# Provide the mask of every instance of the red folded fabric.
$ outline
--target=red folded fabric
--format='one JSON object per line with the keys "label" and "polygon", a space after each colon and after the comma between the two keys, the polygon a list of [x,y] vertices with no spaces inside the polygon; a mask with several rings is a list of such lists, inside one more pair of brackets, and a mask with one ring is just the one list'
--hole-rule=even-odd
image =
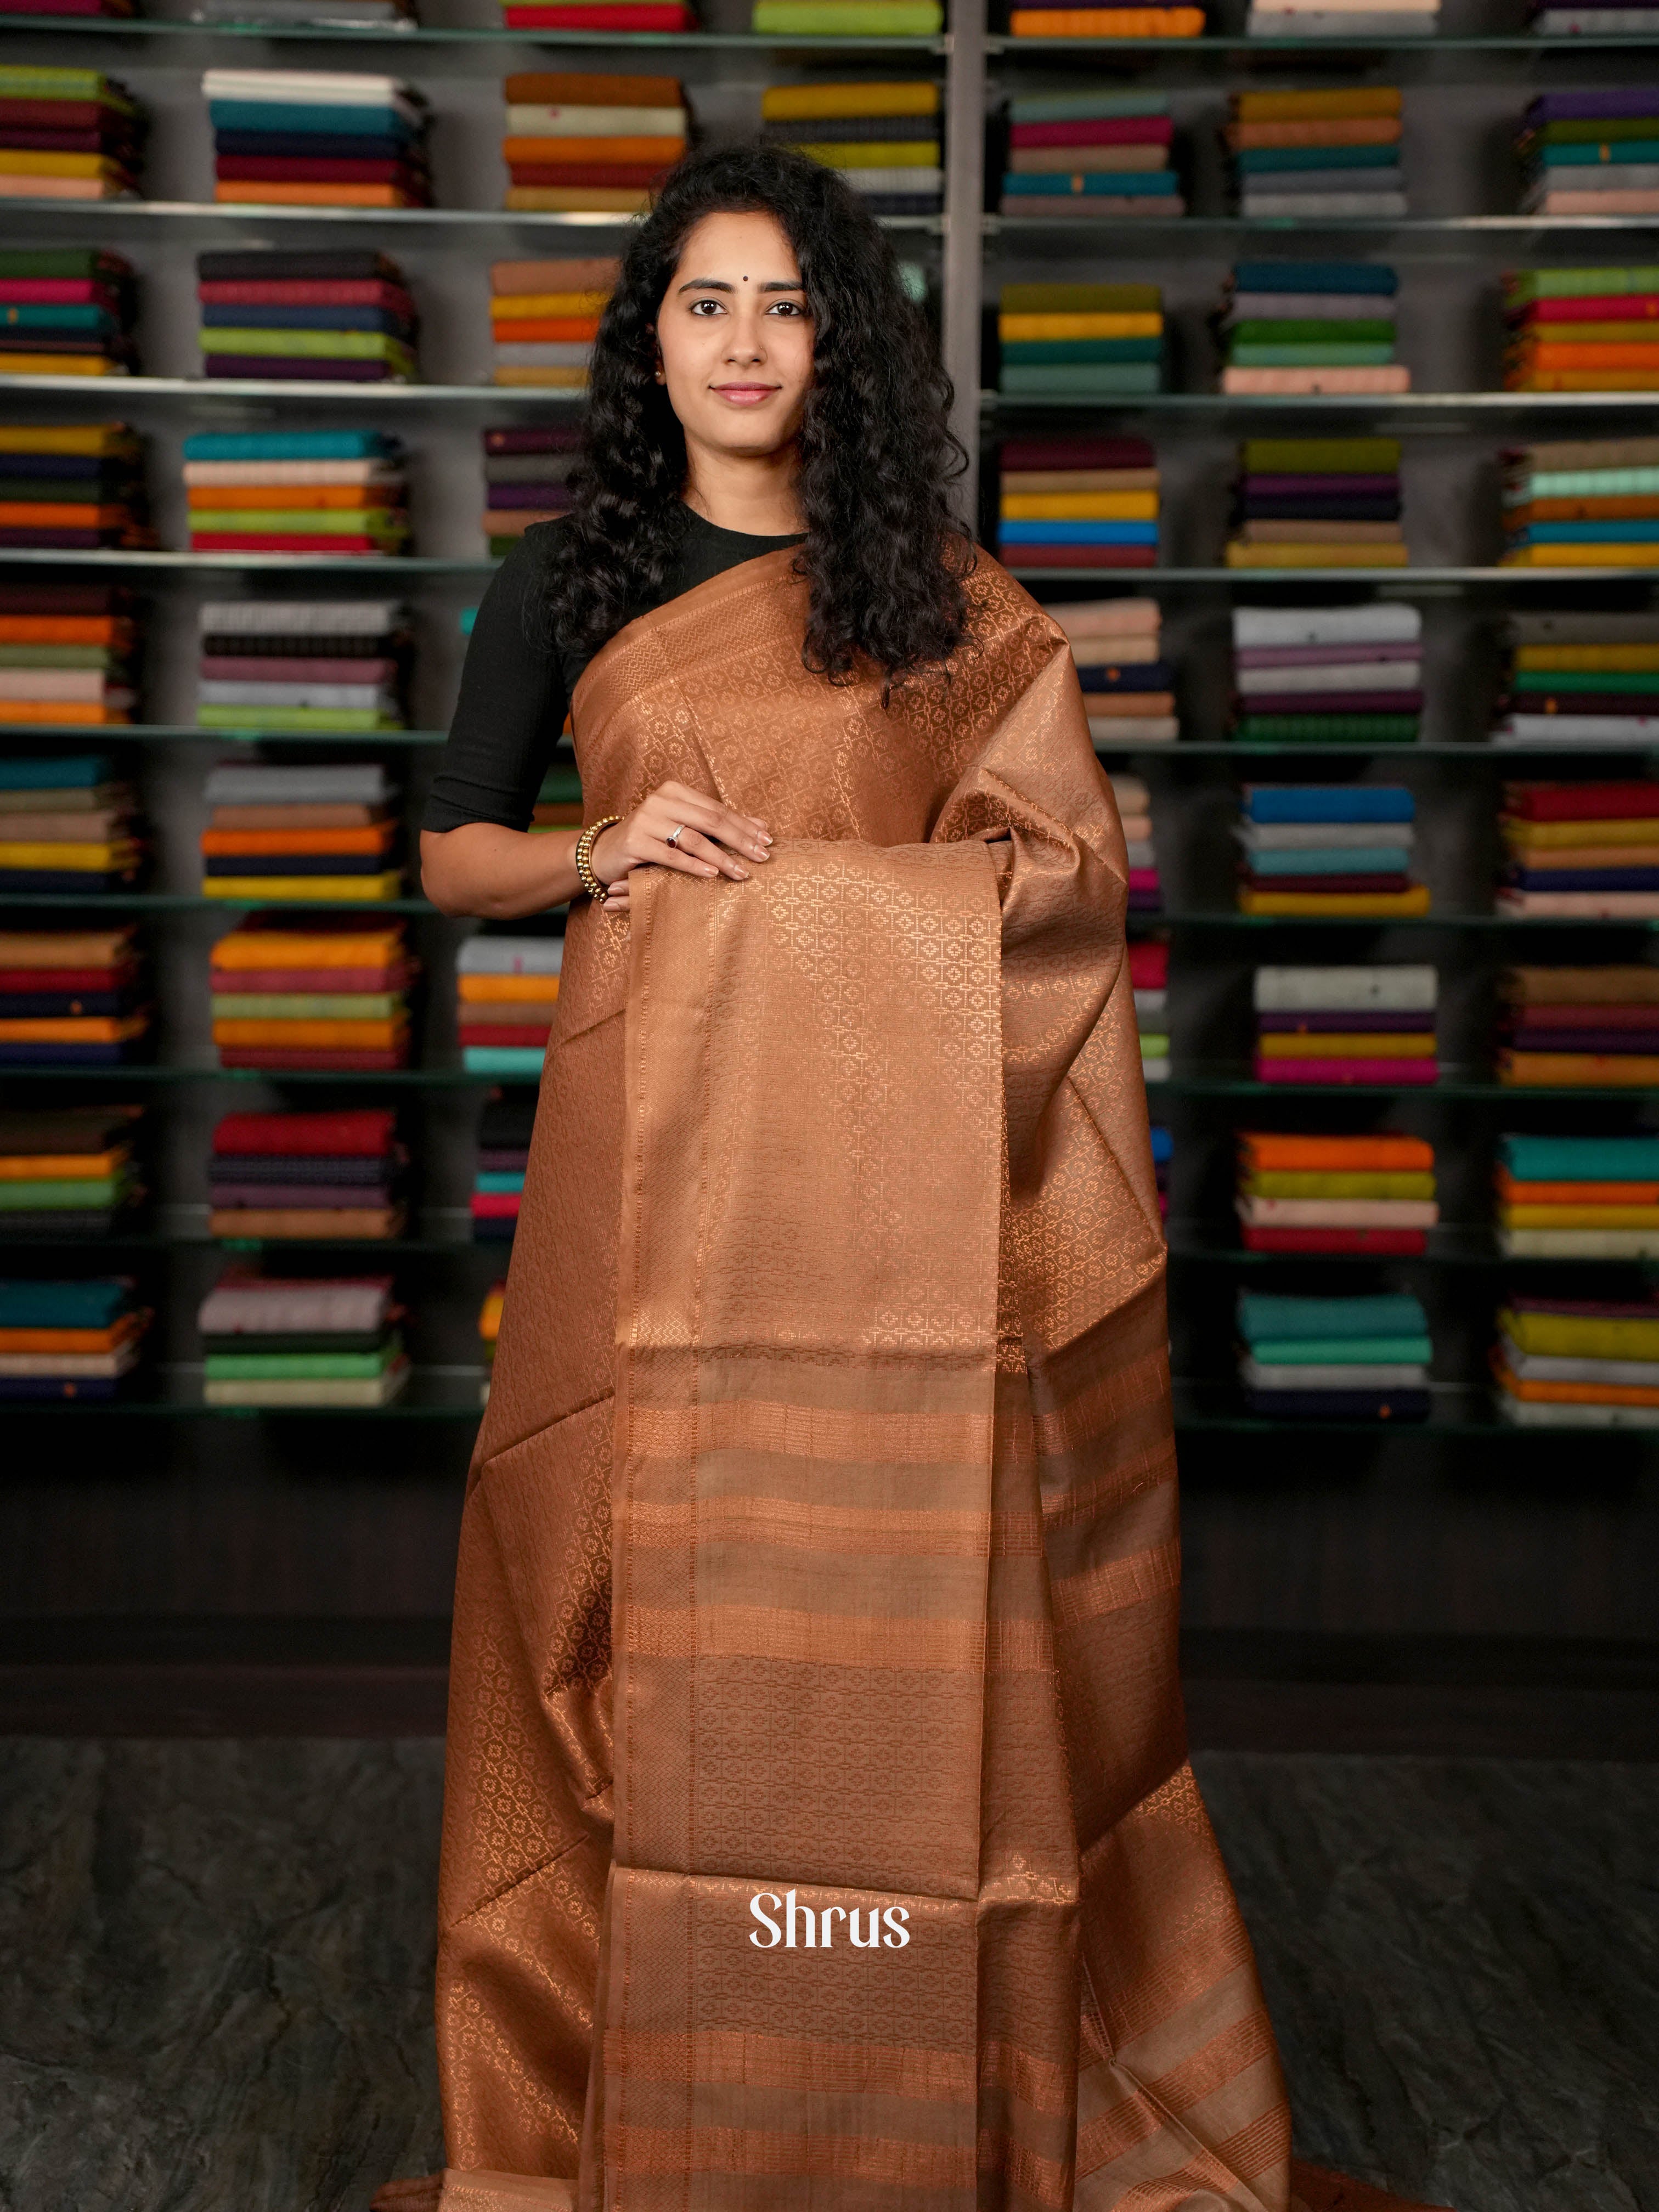
{"label": "red folded fabric", "polygon": [[285,280],[209,281],[198,283],[198,299],[204,305],[344,305],[376,307],[395,313],[413,313],[413,297],[403,287],[379,280]]}
{"label": "red folded fabric", "polygon": [[374,183],[401,185],[412,189],[420,173],[397,160],[349,157],[324,158],[304,156],[220,155],[216,157],[216,175],[222,179],[270,182]]}
{"label": "red folded fabric", "polygon": [[462,1023],[459,1030],[459,1041],[464,1047],[519,1047],[541,1048],[546,1045],[550,1033],[550,1025],[547,1024],[480,1024]]}
{"label": "red folded fabric", "polygon": [[393,1139],[396,1115],[391,1109],[363,1109],[295,1114],[239,1112],[224,1115],[214,1131],[213,1149],[216,1154],[263,1155],[380,1156],[389,1150]]}
{"label": "red folded fabric", "polygon": [[406,1054],[395,1050],[361,1051],[307,1051],[264,1048],[218,1048],[222,1067],[283,1072],[386,1073],[407,1066]]}
{"label": "red folded fabric", "polygon": [[474,1218],[516,1219],[520,1210],[520,1194],[486,1194],[474,1193],[471,1201],[471,1212]]}
{"label": "red folded fabric", "polygon": [[1659,781],[1633,781],[1576,784],[1508,784],[1504,786],[1504,812],[1512,817],[1532,820],[1590,820],[1641,818],[1659,816]]}
{"label": "red folded fabric", "polygon": [[669,3],[669,0],[637,0],[637,4],[612,4],[599,6],[548,4],[509,5],[503,9],[505,27],[509,29],[592,29],[628,31],[670,31],[696,27],[695,12],[689,6]]}
{"label": "red folded fabric", "polygon": [[191,550],[210,552],[247,552],[307,554],[377,554],[388,550],[379,538],[356,535],[329,536],[262,532],[191,532]]}
{"label": "red folded fabric", "polygon": [[1170,143],[1172,139],[1172,122],[1168,117],[1099,118],[1012,125],[1010,142],[1014,148],[1080,146],[1136,143]]}
{"label": "red folded fabric", "polygon": [[1154,568],[1158,564],[1158,549],[1149,546],[1051,545],[1024,545],[1005,549],[1004,558],[1013,573],[1028,568]]}
{"label": "red folded fabric", "polygon": [[1099,438],[1055,436],[1018,438],[1005,441],[1000,450],[1001,466],[1007,471],[1042,471],[1069,468],[1099,470],[1119,469],[1151,469],[1157,465],[1156,451],[1149,441],[1137,438]]}
{"label": "red folded fabric", "polygon": [[1437,1060],[1431,1059],[1377,1058],[1288,1059],[1255,1059],[1254,1073],[1257,1081],[1279,1085],[1374,1084],[1389,1085],[1431,1085],[1438,1079]]}
{"label": "red folded fabric", "polygon": [[642,189],[653,185],[667,174],[670,165],[653,163],[526,163],[515,161],[508,165],[512,184],[520,186],[607,186]]}
{"label": "red folded fabric", "polygon": [[1267,1252],[1321,1254],[1363,1253],[1396,1256],[1421,1255],[1426,1251],[1426,1232],[1419,1230],[1338,1230],[1244,1227],[1241,1232],[1245,1249]]}

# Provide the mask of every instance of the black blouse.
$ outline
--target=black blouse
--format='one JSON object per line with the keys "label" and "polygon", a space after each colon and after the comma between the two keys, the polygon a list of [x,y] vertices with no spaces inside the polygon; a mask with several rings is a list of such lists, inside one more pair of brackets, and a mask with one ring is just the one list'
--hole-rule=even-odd
{"label": "black blouse", "polygon": [[[441,833],[473,822],[489,822],[522,831],[529,826],[538,792],[560,738],[575,685],[592,655],[563,650],[544,636],[538,604],[547,532],[560,526],[546,522],[528,529],[491,580],[475,619],[447,744],[423,811],[422,829]],[[743,562],[800,541],[798,537],[761,537],[728,531],[691,514],[680,555],[657,605],[665,603]]]}

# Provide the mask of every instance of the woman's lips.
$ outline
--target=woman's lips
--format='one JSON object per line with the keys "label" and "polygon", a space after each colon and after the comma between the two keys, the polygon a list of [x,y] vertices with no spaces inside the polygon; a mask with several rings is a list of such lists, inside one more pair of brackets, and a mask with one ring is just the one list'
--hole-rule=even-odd
{"label": "woman's lips", "polygon": [[728,384],[712,387],[717,395],[732,404],[742,405],[753,405],[761,404],[773,396],[781,387],[767,385],[751,384]]}

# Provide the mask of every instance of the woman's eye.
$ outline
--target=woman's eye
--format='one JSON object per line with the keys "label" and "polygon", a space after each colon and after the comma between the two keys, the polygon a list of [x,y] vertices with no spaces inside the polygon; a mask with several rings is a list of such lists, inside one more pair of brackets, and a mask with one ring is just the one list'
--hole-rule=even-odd
{"label": "woman's eye", "polygon": [[803,316],[805,311],[800,302],[784,300],[775,302],[769,312],[775,315],[794,318]]}
{"label": "woman's eye", "polygon": [[717,300],[711,297],[700,299],[691,303],[690,313],[695,316],[703,316],[706,310],[710,314],[723,312],[722,304]]}

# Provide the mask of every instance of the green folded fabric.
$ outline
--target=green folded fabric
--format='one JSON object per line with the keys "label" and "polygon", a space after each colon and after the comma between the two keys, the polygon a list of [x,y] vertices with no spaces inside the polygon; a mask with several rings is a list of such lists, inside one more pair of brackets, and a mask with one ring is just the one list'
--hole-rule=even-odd
{"label": "green folded fabric", "polygon": [[105,1209],[119,1202],[131,1179],[123,1176],[102,1178],[0,1182],[0,1212],[9,1212],[40,1210]]}
{"label": "green folded fabric", "polygon": [[1332,368],[1385,366],[1394,362],[1393,341],[1372,344],[1319,343],[1243,343],[1235,339],[1229,356],[1230,364],[1239,367],[1276,368]]}
{"label": "green folded fabric", "polygon": [[1018,283],[1003,285],[998,302],[1000,313],[1162,313],[1162,289],[1157,285],[1137,283]]}
{"label": "green folded fabric", "polygon": [[1155,394],[1160,388],[1160,365],[1154,362],[1115,365],[1004,367],[1000,382],[1002,392],[1009,396],[1101,398],[1137,397]]}
{"label": "green folded fabric", "polygon": [[1406,744],[1418,740],[1419,724],[1417,715],[1311,714],[1308,715],[1246,715],[1240,718],[1231,733],[1236,742],[1249,744]]}
{"label": "green folded fabric", "polygon": [[1383,474],[1398,471],[1401,451],[1399,440],[1382,437],[1355,437],[1344,439],[1247,439],[1243,445],[1243,466],[1247,474],[1300,474],[1304,473]]}
{"label": "green folded fabric", "polygon": [[364,1353],[209,1353],[204,1360],[204,1373],[209,1381],[362,1380],[376,1378],[401,1355],[401,1345],[394,1339],[378,1351]]}
{"label": "green folded fabric", "polygon": [[1612,694],[1659,693],[1659,672],[1552,670],[1522,670],[1515,672],[1511,687],[1517,692],[1558,693],[1585,693],[1603,692]]}
{"label": "green folded fabric", "polygon": [[392,538],[408,535],[408,517],[400,510],[279,509],[270,510],[191,510],[187,516],[188,526],[193,533],[307,536],[374,536]]}
{"label": "green folded fabric", "polygon": [[232,731],[262,731],[369,732],[397,730],[404,726],[394,718],[372,709],[228,707],[198,706],[196,720],[198,726]]}
{"label": "green folded fabric", "polygon": [[[28,644],[25,645],[0,645],[0,667],[96,669],[108,674],[122,665],[117,656],[108,647],[92,646]],[[11,496],[30,497],[33,493],[20,491]]]}
{"label": "green folded fabric", "polygon": [[1260,1364],[1427,1364],[1432,1357],[1431,1340],[1425,1334],[1419,1335],[1249,1340],[1250,1356]]}
{"label": "green folded fabric", "polygon": [[1523,304],[1547,298],[1620,296],[1659,291],[1659,267],[1552,269],[1512,271],[1505,279],[1504,297],[1507,303]]}
{"label": "green folded fabric", "polygon": [[385,332],[270,329],[212,328],[199,332],[203,354],[384,361],[411,374],[416,356],[407,343]]}
{"label": "green folded fabric", "polygon": [[1157,362],[1162,358],[1163,338],[1153,337],[1111,339],[1035,340],[1002,341],[1000,350],[1005,364],[1071,366]]}
{"label": "green folded fabric", "polygon": [[[1420,1300],[1409,1293],[1321,1297],[1241,1291],[1237,1299],[1238,1323],[1253,1344],[1259,1340],[1342,1340],[1351,1345],[1361,1339],[1394,1340],[1409,1334],[1413,1340],[1427,1330],[1427,1319]],[[1390,1353],[1377,1358],[1404,1358],[1418,1355]]]}
{"label": "green folded fabric", "polygon": [[750,28],[757,34],[842,35],[867,37],[938,35],[943,28],[944,10],[939,0],[756,0]]}
{"label": "green folded fabric", "polygon": [[1231,343],[1394,343],[1396,328],[1393,319],[1382,318],[1340,319],[1247,318],[1231,325]]}
{"label": "green folded fabric", "polygon": [[[210,1018],[270,1020],[290,1019],[319,1020],[392,1019],[405,1012],[405,1002],[401,994],[374,993],[371,994],[214,994],[210,1000]],[[216,1163],[228,1179],[234,1180],[234,1161],[221,1160]]]}

